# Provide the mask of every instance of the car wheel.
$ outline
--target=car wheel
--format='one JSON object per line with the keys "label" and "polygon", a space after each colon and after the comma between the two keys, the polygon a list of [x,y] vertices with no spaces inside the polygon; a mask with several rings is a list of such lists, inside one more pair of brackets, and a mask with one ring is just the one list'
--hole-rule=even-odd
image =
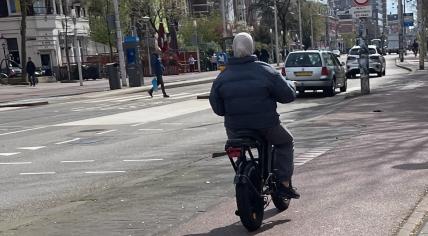
{"label": "car wheel", "polygon": [[382,77],[383,72],[382,71],[377,73],[377,77]]}
{"label": "car wheel", "polygon": [[347,90],[347,80],[345,79],[344,85],[340,88],[340,92],[346,92]]}
{"label": "car wheel", "polygon": [[385,68],[382,74],[384,77],[386,74],[386,70]]}
{"label": "car wheel", "polygon": [[330,97],[335,96],[336,83],[336,79],[335,79],[332,81],[332,85],[329,87],[323,90],[323,91],[325,95]]}

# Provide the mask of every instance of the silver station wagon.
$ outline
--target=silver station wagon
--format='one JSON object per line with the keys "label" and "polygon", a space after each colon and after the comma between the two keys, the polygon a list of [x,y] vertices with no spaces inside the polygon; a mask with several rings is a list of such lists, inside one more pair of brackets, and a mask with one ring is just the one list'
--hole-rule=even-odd
{"label": "silver station wagon", "polygon": [[341,92],[346,92],[347,88],[347,79],[345,74],[344,63],[340,63],[336,56],[329,51],[307,50],[309,51],[302,51],[292,52],[288,55],[284,64],[284,68],[282,68],[282,73],[288,81],[289,80],[295,81],[297,91],[302,94],[307,90],[322,90],[326,96],[334,96],[336,93],[336,89],[339,88]]}

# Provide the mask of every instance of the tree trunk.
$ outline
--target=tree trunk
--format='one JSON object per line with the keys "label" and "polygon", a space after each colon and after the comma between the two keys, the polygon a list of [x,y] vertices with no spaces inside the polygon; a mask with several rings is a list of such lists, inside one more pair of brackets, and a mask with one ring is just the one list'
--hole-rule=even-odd
{"label": "tree trunk", "polygon": [[27,0],[20,0],[21,10],[21,32],[20,30],[21,38],[21,57],[22,73],[21,77],[22,83],[28,83],[26,68],[27,53],[26,52],[26,29],[27,27],[26,22],[28,5]]}

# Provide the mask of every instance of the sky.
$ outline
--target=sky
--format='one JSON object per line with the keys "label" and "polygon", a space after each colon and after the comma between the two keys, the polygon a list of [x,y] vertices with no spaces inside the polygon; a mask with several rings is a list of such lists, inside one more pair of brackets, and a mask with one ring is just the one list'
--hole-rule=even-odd
{"label": "sky", "polygon": [[[391,14],[397,14],[397,6],[398,0],[387,0],[387,14],[393,13]],[[406,5],[406,13],[416,12],[416,0],[402,0],[403,2],[403,7],[405,2]]]}

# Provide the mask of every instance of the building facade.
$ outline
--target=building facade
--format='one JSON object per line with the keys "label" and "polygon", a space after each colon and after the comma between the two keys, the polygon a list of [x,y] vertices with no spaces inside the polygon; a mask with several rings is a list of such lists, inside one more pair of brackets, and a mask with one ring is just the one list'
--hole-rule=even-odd
{"label": "building facade", "polygon": [[[26,44],[27,56],[31,57],[36,66],[53,71],[57,70],[59,66],[65,65],[67,61],[66,54],[67,50],[70,62],[73,63],[76,61],[76,49],[79,44],[82,56],[87,55],[86,51],[87,47],[85,43],[88,41],[89,33],[89,22],[86,16],[86,10],[80,1],[58,0],[37,0],[27,8],[27,25]],[[20,36],[21,13],[22,9],[18,0],[0,0],[0,42],[5,45],[4,51],[0,53],[0,61],[7,57],[21,65],[22,60],[21,55],[21,34]]]}

